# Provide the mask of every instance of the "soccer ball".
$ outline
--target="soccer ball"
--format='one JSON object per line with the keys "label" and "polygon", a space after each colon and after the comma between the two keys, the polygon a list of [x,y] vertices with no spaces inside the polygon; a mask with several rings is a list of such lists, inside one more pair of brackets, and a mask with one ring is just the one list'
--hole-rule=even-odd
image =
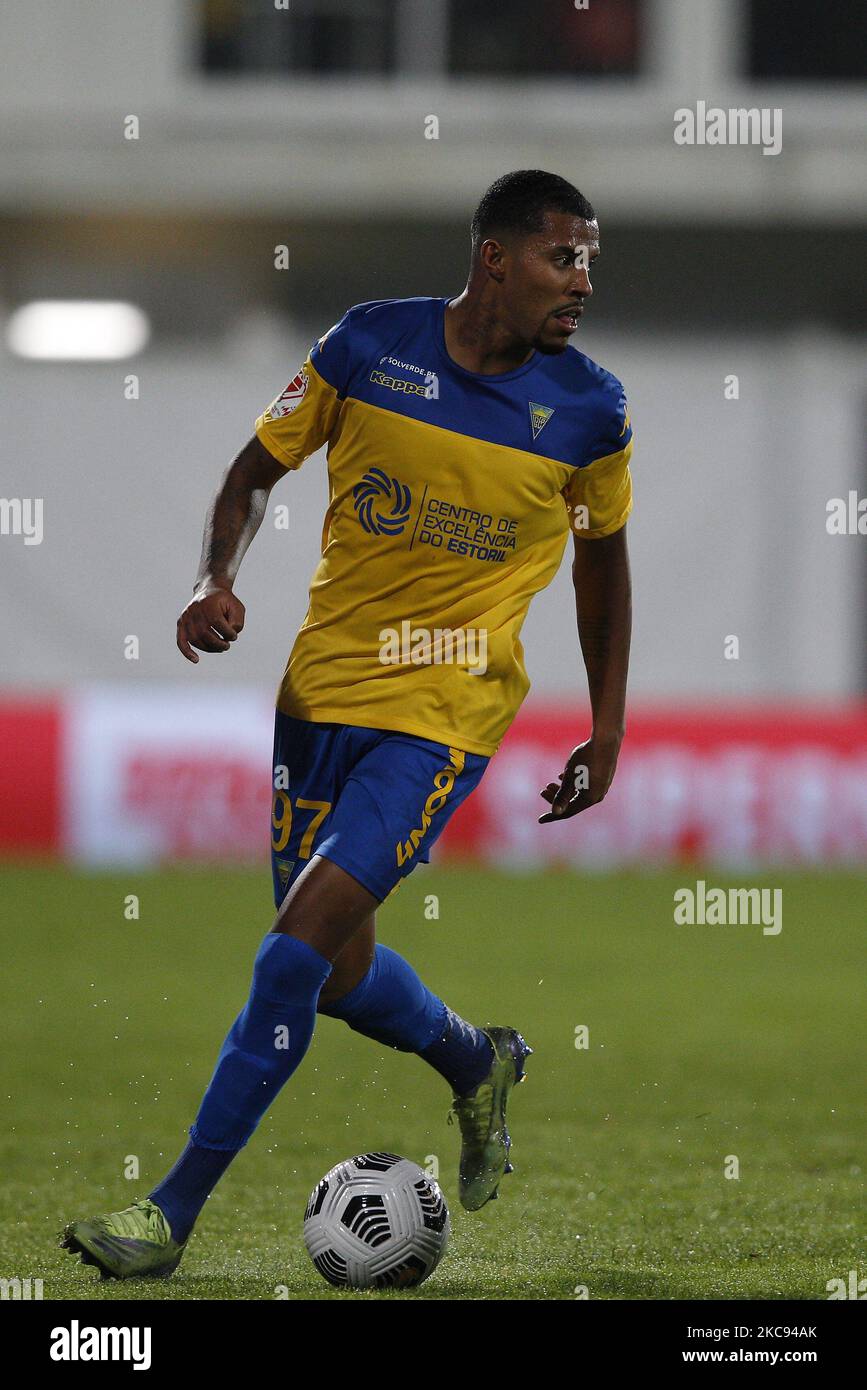
{"label": "soccer ball", "polygon": [[329,1284],[358,1289],[399,1287],[406,1288],[419,1284],[432,1273],[445,1250],[451,1228],[448,1209],[439,1187],[416,1163],[394,1154],[375,1152],[356,1156],[337,1164],[322,1178],[309,1197],[304,1219],[304,1242],[316,1268]]}

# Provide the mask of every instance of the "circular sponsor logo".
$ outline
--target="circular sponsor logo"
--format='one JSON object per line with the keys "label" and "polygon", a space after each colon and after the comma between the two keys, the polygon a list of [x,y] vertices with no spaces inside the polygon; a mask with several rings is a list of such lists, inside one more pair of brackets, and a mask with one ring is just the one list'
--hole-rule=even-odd
{"label": "circular sponsor logo", "polygon": [[353,499],[358,518],[364,530],[373,535],[398,535],[403,531],[409,519],[411,502],[410,489],[394,478],[390,478],[379,468],[371,468],[353,489]]}

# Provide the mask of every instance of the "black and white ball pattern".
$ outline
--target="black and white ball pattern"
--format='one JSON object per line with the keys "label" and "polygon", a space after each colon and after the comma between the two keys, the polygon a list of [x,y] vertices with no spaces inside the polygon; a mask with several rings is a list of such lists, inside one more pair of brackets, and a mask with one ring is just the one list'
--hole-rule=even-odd
{"label": "black and white ball pattern", "polygon": [[309,1197],[304,1218],[304,1240],[316,1269],[331,1285],[361,1289],[396,1287],[408,1288],[420,1283],[430,1275],[445,1251],[450,1231],[449,1211],[437,1183],[412,1161],[393,1154],[374,1152],[355,1156],[336,1165],[320,1181]]}

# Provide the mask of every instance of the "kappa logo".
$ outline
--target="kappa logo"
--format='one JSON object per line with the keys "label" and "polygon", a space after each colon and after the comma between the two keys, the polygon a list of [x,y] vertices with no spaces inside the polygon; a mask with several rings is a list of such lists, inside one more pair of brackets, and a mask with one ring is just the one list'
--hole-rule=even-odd
{"label": "kappa logo", "polygon": [[411,493],[409,488],[394,478],[389,478],[381,469],[371,468],[363,477],[362,481],[353,487],[353,499],[358,518],[364,530],[370,534],[391,536],[398,535],[403,531],[409,519],[411,502]]}
{"label": "kappa logo", "polygon": [[535,440],[548,421],[554,413],[554,409],[545,406],[532,401],[528,402],[533,440]]}
{"label": "kappa logo", "polygon": [[397,364],[401,369],[419,373],[422,379],[418,381],[392,375],[378,368],[371,371],[369,379],[375,385],[412,396],[419,396],[427,400],[439,400],[439,384],[437,374],[407,363],[400,362],[396,359],[386,356],[380,360]]}
{"label": "kappa logo", "polygon": [[302,401],[307,391],[309,383],[306,368],[303,367],[287,386],[284,391],[270,406],[267,413],[271,419],[284,418],[293,412]]}

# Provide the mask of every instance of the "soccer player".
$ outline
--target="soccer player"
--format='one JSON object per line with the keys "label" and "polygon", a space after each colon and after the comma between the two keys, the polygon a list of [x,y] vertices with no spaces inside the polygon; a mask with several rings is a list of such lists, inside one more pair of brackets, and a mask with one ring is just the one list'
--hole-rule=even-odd
{"label": "soccer player", "polygon": [[451,1011],[399,954],[375,942],[375,910],[429,852],[453,812],[478,784],[529,687],[519,635],[531,599],[556,574],[571,530],[578,628],[592,706],[592,733],[567,756],[563,772],[543,789],[543,823],[572,816],[603,799],[613,777],[623,736],[631,609],[625,525],[631,506],[631,430],[622,387],[612,375],[569,345],[592,291],[589,270],[599,253],[598,221],[588,200],[559,175],[526,169],[502,176],[484,194],[472,220],[472,259],[466,288],[457,296],[376,301],[355,306],[316,343],[297,375],[256,422],[255,435],[229,466],[209,511],[195,593],[177,623],[177,645],[185,657],[228,651],[244,627],[244,606],[233,590],[238,570],[278,480],[327,443],[329,503],[306,617],[291,652],[277,699],[272,814],[272,859],[277,915],[256,956],[249,998],[225,1039],[183,1154],[155,1190],[123,1212],[67,1224],[62,1244],[110,1277],[167,1276],[176,1268],[207,1197],[305,1055],[319,1014],[338,1019],[380,1044],[415,1053],[450,1083],[462,1139],[459,1186],[463,1207],[475,1211],[494,1196],[510,1165],[505,1106],[530,1050],[514,1027],[475,1027]]}

